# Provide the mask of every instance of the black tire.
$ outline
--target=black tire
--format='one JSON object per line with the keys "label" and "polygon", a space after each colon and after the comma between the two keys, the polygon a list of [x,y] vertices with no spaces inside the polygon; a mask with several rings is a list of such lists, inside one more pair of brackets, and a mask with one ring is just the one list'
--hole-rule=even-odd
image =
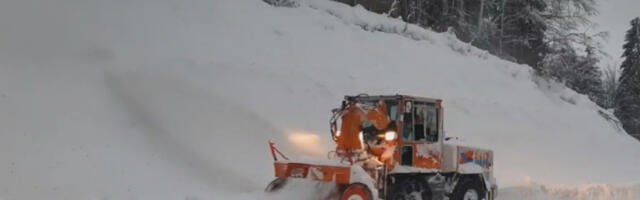
{"label": "black tire", "polygon": [[402,180],[395,184],[392,188],[389,195],[389,200],[416,200],[420,199],[413,195],[419,196],[423,200],[431,200],[432,195],[431,191],[426,182],[417,179],[409,178],[406,179]]}
{"label": "black tire", "polygon": [[465,200],[465,194],[467,194],[467,192],[471,192],[475,191],[479,200],[485,199],[486,194],[486,190],[482,183],[479,180],[471,178],[465,178],[467,179],[460,180],[453,192],[451,200]]}
{"label": "black tire", "polygon": [[276,192],[283,188],[286,184],[287,183],[287,179],[283,178],[276,178],[275,180],[271,181],[265,189],[265,192],[270,193]]}

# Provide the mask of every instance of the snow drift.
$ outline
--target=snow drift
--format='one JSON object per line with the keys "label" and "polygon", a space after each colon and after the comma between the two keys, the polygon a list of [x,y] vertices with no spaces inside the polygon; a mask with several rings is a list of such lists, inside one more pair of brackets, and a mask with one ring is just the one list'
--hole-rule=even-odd
{"label": "snow drift", "polygon": [[553,186],[548,186],[532,183],[528,183],[519,186],[506,188],[501,190],[501,195],[508,198],[526,200],[568,200],[572,199],[587,200],[615,200],[640,199],[640,185],[621,185],[599,184],[591,184],[577,187],[575,186],[557,185]]}
{"label": "snow drift", "polygon": [[[541,198],[545,195],[560,199],[590,199],[579,195],[582,189],[550,190],[546,184],[625,184],[640,181],[640,145],[603,116],[609,115],[585,97],[554,83],[549,83],[532,76],[528,67],[504,61],[456,40],[450,34],[438,34],[363,10],[325,1],[306,1],[298,8],[275,8],[257,0],[196,0],[185,2],[139,0],[123,2],[90,0],[77,2],[21,0],[0,3],[0,118],[0,199],[251,199],[280,198],[264,196],[261,191],[273,174],[266,141],[273,138],[290,155],[317,155],[333,147],[327,134],[330,109],[338,106],[343,95],[360,93],[381,94],[399,93],[443,98],[445,108],[445,128],[449,136],[458,136],[471,145],[493,149],[496,157],[496,175],[501,186],[517,186],[503,189],[501,199]],[[626,191],[629,195],[615,196],[620,199],[637,199],[637,187],[607,186],[612,191]],[[545,185],[523,185],[524,180],[532,180]],[[592,199],[606,198],[594,194]]]}

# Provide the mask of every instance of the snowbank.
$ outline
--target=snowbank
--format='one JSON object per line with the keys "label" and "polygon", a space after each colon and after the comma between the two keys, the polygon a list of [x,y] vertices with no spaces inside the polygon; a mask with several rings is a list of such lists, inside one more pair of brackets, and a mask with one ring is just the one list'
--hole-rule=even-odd
{"label": "snowbank", "polygon": [[640,199],[640,185],[633,185],[625,186],[621,185],[597,184],[586,185],[577,187],[575,186],[548,186],[532,183],[528,183],[523,185],[508,188],[500,190],[501,199],[539,200],[570,200],[574,199],[581,200],[623,200]]}
{"label": "snowbank", "polygon": [[[272,177],[272,166],[266,141],[273,138],[289,156],[322,154],[333,147],[328,135],[327,123],[331,108],[338,106],[343,95],[360,93],[381,94],[401,93],[442,98],[446,107],[445,126],[448,135],[462,138],[471,145],[495,150],[496,175],[501,186],[516,186],[529,177],[535,181],[550,184],[626,183],[640,180],[640,145],[599,114],[599,109],[585,97],[556,84],[536,80],[527,67],[500,60],[444,34],[438,34],[355,8],[325,1],[308,1],[297,8],[274,8],[258,0],[196,0],[185,2],[138,0],[124,2],[91,0],[83,2],[18,0],[3,3],[0,7],[0,26],[5,27],[0,37],[0,199],[278,199],[299,197],[297,192],[273,197],[263,196],[262,190]],[[293,135],[313,138],[312,142],[299,144]]]}

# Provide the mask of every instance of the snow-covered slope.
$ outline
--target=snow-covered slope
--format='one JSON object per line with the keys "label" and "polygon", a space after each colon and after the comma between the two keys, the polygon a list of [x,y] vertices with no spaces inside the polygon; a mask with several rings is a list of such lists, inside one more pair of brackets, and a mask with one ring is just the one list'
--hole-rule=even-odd
{"label": "snow-covered slope", "polygon": [[[381,94],[398,93],[443,98],[445,103],[445,128],[449,136],[458,136],[471,145],[494,149],[496,158],[496,175],[501,186],[519,185],[529,180],[545,184],[628,184],[640,181],[640,145],[599,114],[599,109],[583,96],[560,86],[534,78],[527,67],[503,61],[455,40],[449,34],[437,34],[355,8],[324,1],[308,1],[299,8],[273,8],[258,0],[126,1],[58,1],[16,0],[0,2],[0,129],[0,199],[264,199],[262,188],[272,177],[272,167],[266,144],[269,139],[276,140],[288,154],[321,155],[334,146],[329,142],[327,122],[330,109],[338,105],[343,95],[360,93]],[[557,195],[565,199],[586,199],[578,195],[544,192],[548,186],[526,184],[505,189],[501,199],[545,198],[526,194]],[[610,187],[636,194],[619,199],[636,199],[637,187]],[[577,194],[590,189],[566,189]]]}

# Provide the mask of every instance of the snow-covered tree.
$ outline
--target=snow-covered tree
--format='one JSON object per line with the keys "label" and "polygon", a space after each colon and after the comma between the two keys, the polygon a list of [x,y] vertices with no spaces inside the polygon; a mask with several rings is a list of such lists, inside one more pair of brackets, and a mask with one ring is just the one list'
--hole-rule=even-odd
{"label": "snow-covered tree", "polygon": [[615,114],[620,120],[625,130],[630,134],[640,139],[640,18],[636,18],[631,21],[631,28],[627,31],[625,40],[626,42],[623,46],[624,52],[622,56],[624,59],[621,66],[622,71],[619,81],[619,85],[616,96],[616,101]]}
{"label": "snow-covered tree", "polygon": [[499,31],[497,35],[498,47],[499,54],[506,54],[514,58],[516,62],[527,64],[535,68],[543,58],[545,54],[546,49],[544,41],[547,28],[546,20],[542,16],[547,8],[547,4],[542,0],[503,0],[501,3],[503,7],[495,14],[498,19],[497,24]]}
{"label": "snow-covered tree", "polygon": [[[587,31],[579,29],[587,29],[593,26],[593,23],[588,18],[597,14],[596,5],[594,0],[543,0],[546,2],[547,8],[541,16],[544,18],[547,28],[545,31],[545,44],[550,47],[555,48],[562,46],[561,48],[583,49],[587,49],[588,47],[595,48],[593,53],[598,53],[600,46],[594,38],[606,36],[606,33],[599,33],[592,35],[588,35]],[[549,55],[547,56],[555,57],[555,55]]]}
{"label": "snow-covered tree", "polygon": [[596,6],[595,0],[544,0],[548,6],[543,16],[546,20],[549,27],[547,34],[550,39],[555,39],[560,40],[573,36],[573,32],[582,27],[588,27],[592,22],[588,19],[591,17],[598,14]]}
{"label": "snow-covered tree", "polygon": [[588,95],[590,99],[599,105],[603,107],[604,95],[604,91],[602,79],[603,75],[598,65],[600,59],[596,53],[596,49],[592,46],[587,46],[585,51],[586,55],[578,57],[578,64],[575,73],[577,75],[568,87],[572,88],[578,92],[582,94]]}
{"label": "snow-covered tree", "polygon": [[602,106],[605,108],[614,108],[615,104],[615,98],[617,90],[619,84],[618,79],[619,73],[619,69],[617,65],[610,65],[603,70],[603,90],[604,92],[602,102]]}
{"label": "snow-covered tree", "polygon": [[594,0],[544,0],[547,4],[547,8],[541,15],[544,19],[547,27],[543,46],[547,48],[543,61],[536,66],[537,71],[544,76],[555,79],[564,83],[568,87],[582,94],[588,95],[590,99],[602,106],[606,106],[606,100],[602,80],[602,73],[597,65],[601,57],[607,55],[601,49],[600,39],[607,37],[608,33],[604,32],[590,34],[589,29],[594,25],[588,18],[597,14],[596,4]]}
{"label": "snow-covered tree", "polygon": [[599,60],[594,52],[594,48],[590,47],[586,49],[585,55],[579,55],[574,48],[565,45],[550,46],[550,51],[541,64],[538,73],[544,77],[548,77],[560,82],[579,93],[588,95],[591,100],[602,106],[604,91],[602,85],[602,73],[597,65]]}
{"label": "snow-covered tree", "polygon": [[298,5],[298,1],[296,0],[263,0],[264,2],[277,7],[297,7]]}

